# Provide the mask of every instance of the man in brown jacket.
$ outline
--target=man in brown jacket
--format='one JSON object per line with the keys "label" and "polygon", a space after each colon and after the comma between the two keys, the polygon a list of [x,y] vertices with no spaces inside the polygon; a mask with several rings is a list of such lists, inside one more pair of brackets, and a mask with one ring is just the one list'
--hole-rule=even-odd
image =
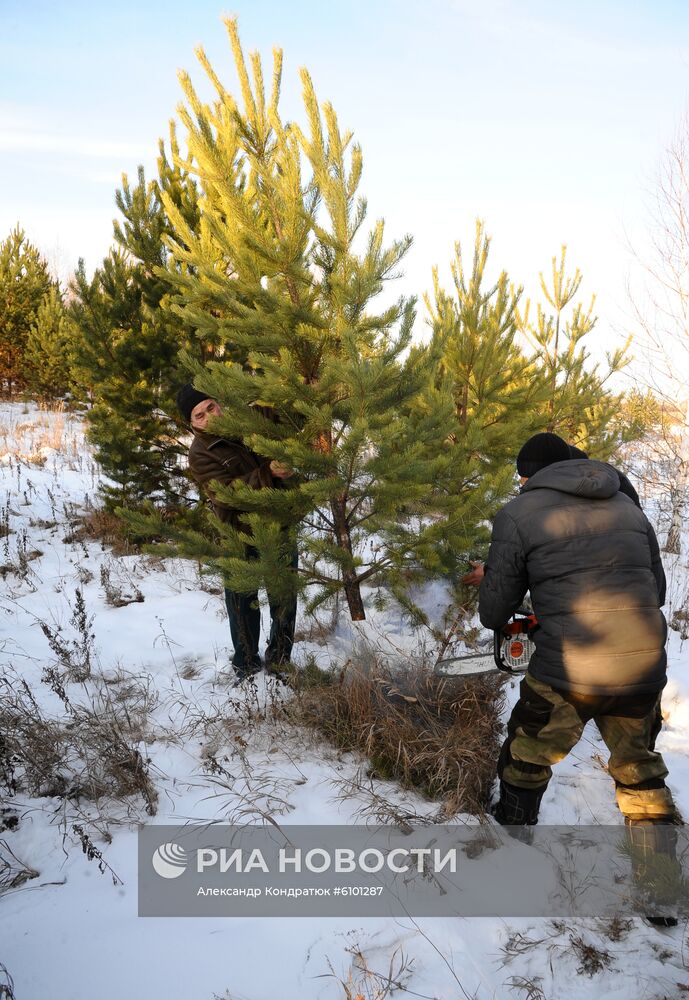
{"label": "man in brown jacket", "polygon": [[[209,421],[223,411],[217,401],[188,384],[179,389],[177,403],[181,414],[191,425],[194,435],[189,454],[189,468],[194,479],[210,500],[216,516],[225,523],[247,530],[241,522],[241,510],[222,504],[214,494],[211,483],[226,485],[239,480],[256,489],[281,486],[283,481],[291,475],[291,471],[278,463],[257,455],[240,441],[226,439],[206,431]],[[263,666],[258,652],[260,633],[260,612],[257,593],[238,593],[225,587],[225,598],[234,650],[232,664],[240,681],[259,671]],[[296,598],[286,606],[275,601],[269,593],[271,628],[265,655],[266,668],[273,670],[289,662],[293,643],[296,614]],[[254,551],[248,546],[247,555],[250,559]],[[298,556],[295,551],[293,564],[296,569]]]}

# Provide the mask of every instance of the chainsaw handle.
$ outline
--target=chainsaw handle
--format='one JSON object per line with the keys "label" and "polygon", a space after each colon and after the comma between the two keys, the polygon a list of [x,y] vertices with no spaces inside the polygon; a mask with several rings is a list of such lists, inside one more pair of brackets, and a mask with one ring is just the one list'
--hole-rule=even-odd
{"label": "chainsaw handle", "polygon": [[496,666],[500,671],[512,675],[514,672],[505,662],[502,656],[501,648],[503,639],[503,629],[495,629],[493,634],[494,644],[494,659]]}

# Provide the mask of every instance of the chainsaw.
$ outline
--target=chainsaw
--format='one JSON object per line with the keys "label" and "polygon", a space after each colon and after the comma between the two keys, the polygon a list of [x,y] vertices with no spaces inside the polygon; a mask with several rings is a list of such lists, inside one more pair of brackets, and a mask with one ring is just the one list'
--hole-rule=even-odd
{"label": "chainsaw", "polygon": [[435,666],[435,673],[441,676],[454,677],[461,677],[485,674],[498,670],[508,674],[517,675],[525,673],[535,649],[533,634],[538,624],[535,615],[521,607],[509,622],[493,632],[493,652],[477,652],[439,660]]}

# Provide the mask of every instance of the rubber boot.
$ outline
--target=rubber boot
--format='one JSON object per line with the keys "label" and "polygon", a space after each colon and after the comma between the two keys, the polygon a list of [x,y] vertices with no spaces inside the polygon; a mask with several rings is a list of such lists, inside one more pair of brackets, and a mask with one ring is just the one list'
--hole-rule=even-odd
{"label": "rubber boot", "polygon": [[672,927],[677,925],[677,909],[682,877],[682,867],[677,857],[677,827],[667,818],[658,820],[625,818],[628,845],[631,859],[633,880],[638,900],[648,921],[656,927]]}
{"label": "rubber boot", "polygon": [[494,818],[500,825],[517,826],[534,826],[538,821],[538,817],[541,800],[547,786],[536,789],[527,789],[518,787],[501,780],[499,799],[491,811]]}

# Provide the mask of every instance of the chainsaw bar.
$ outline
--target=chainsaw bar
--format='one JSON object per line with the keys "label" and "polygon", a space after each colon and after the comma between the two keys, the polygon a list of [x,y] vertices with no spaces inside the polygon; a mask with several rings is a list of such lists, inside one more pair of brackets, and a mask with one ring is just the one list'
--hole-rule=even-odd
{"label": "chainsaw bar", "polygon": [[464,677],[481,675],[499,671],[510,674],[525,674],[535,649],[535,644],[531,636],[536,620],[532,614],[526,617],[516,617],[502,628],[494,631],[494,645],[492,653],[478,652],[440,660],[435,666],[435,673],[441,676],[454,677]]}
{"label": "chainsaw bar", "polygon": [[482,653],[470,654],[444,659],[437,662],[434,669],[435,673],[441,676],[454,677],[472,676],[494,672],[498,671],[492,651],[491,653]]}

